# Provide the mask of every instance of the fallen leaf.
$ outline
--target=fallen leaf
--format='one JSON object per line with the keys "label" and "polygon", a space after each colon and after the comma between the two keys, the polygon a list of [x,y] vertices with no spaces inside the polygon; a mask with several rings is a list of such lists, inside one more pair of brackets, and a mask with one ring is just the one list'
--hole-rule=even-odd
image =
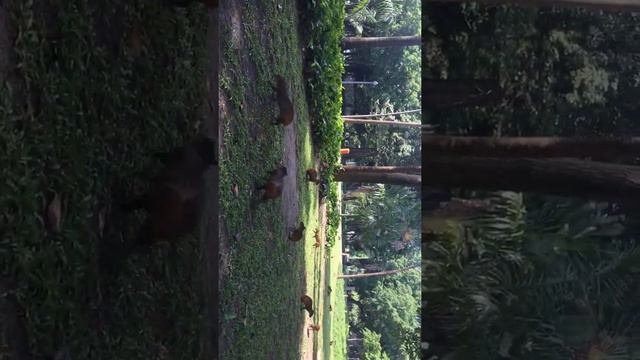
{"label": "fallen leaf", "polygon": [[50,227],[52,231],[56,233],[60,232],[61,212],[61,200],[59,195],[56,192],[54,196],[49,204],[47,210],[47,220]]}

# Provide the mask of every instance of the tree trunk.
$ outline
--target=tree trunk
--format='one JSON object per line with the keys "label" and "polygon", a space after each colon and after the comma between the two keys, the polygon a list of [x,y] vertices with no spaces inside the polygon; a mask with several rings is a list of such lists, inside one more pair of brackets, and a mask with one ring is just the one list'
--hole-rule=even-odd
{"label": "tree trunk", "polygon": [[408,110],[395,112],[387,113],[374,114],[354,115],[344,115],[344,118],[353,118],[351,119],[363,118],[382,117],[392,115],[397,115],[411,113],[418,113],[422,111],[422,109],[411,109],[413,110]]}
{"label": "tree trunk", "polygon": [[390,270],[378,272],[360,274],[346,275],[338,275],[337,278],[340,279],[344,279],[361,278],[366,277],[383,276],[395,274],[407,271],[421,266],[421,264],[416,265],[401,269]]}
{"label": "tree trunk", "polygon": [[[423,127],[423,124],[420,122],[403,122],[399,121],[379,120],[372,120],[358,119],[343,117],[343,122],[346,124],[363,124],[386,125],[394,126],[415,127]],[[426,128],[429,129],[431,128]]]}
{"label": "tree trunk", "polygon": [[506,190],[538,193],[562,196],[609,200],[635,200],[640,197],[640,168],[634,166],[568,159],[494,158],[466,157],[425,157],[422,164],[430,171],[423,186],[472,188],[479,190]]}
{"label": "tree trunk", "polygon": [[402,171],[403,168],[415,168],[416,167],[408,167],[404,166],[400,167],[379,167],[373,166],[369,167],[363,166],[343,166],[343,168],[337,171],[334,177],[336,181],[341,182],[375,183],[380,184],[411,185],[421,185],[421,175],[413,169],[411,173],[394,172],[390,169],[399,169],[395,171]]}
{"label": "tree trunk", "polygon": [[618,162],[630,164],[635,163],[635,159],[640,155],[640,138],[572,138],[548,137],[480,137],[431,136],[422,138],[422,150],[430,156],[463,156],[471,154],[480,157],[497,157],[516,158],[520,157],[537,158],[561,157],[568,158],[588,158],[592,160],[607,162]]}
{"label": "tree trunk", "polygon": [[396,36],[392,37],[348,37],[344,38],[342,43],[344,49],[372,47],[401,47],[422,45],[422,41],[421,36]]}
{"label": "tree trunk", "polygon": [[421,166],[366,166],[348,165],[344,165],[342,169],[349,172],[368,173],[373,173],[375,174],[380,173],[396,173],[417,174],[421,174]]}
{"label": "tree trunk", "polygon": [[[479,0],[478,2],[492,5],[513,4],[537,7],[582,7],[597,10],[619,11],[628,12],[636,12],[640,11],[640,3],[636,0]],[[463,0],[426,0],[430,2],[466,2]]]}
{"label": "tree trunk", "polygon": [[487,79],[422,79],[422,90],[424,94],[425,103],[428,108],[439,108],[457,106],[488,106],[497,104],[502,98],[503,95],[502,90],[497,80]]}
{"label": "tree trunk", "polygon": [[352,148],[348,147],[350,153],[343,155],[342,154],[342,158],[360,158],[368,156],[373,156],[377,154],[377,149],[373,148]]}

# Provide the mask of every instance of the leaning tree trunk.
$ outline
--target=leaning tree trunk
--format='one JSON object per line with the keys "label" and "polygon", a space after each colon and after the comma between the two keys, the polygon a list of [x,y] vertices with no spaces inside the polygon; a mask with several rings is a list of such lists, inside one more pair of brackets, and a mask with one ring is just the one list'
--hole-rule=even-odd
{"label": "leaning tree trunk", "polygon": [[402,47],[422,45],[422,41],[421,36],[396,36],[392,37],[347,37],[342,40],[343,49],[381,47]]}
{"label": "leaning tree trunk", "polygon": [[533,137],[467,137],[445,136],[428,136],[422,138],[422,150],[429,156],[462,156],[471,155],[479,157],[495,157],[518,158],[522,157],[535,158],[549,158],[553,157],[574,158],[588,158],[592,160],[607,162],[616,162],[634,164],[636,159],[640,154],[640,138],[591,138]]}
{"label": "leaning tree trunk", "polygon": [[401,269],[390,270],[378,272],[360,274],[344,275],[338,275],[337,277],[338,279],[342,279],[361,278],[366,277],[383,276],[395,274],[408,271],[409,270],[420,267],[421,265],[422,264],[418,264],[416,265]]}
{"label": "leaning tree trunk", "polygon": [[378,152],[378,150],[374,148],[358,148],[346,147],[349,149],[349,153],[341,156],[343,157],[341,158],[360,158],[370,156],[375,156]]}
{"label": "leaning tree trunk", "polygon": [[427,187],[460,187],[481,190],[506,190],[547,194],[560,196],[636,202],[640,197],[640,167],[625,165],[567,159],[497,158],[467,157],[425,157],[422,164],[430,171],[423,185]]}
{"label": "leaning tree trunk", "polygon": [[425,127],[421,122],[407,122],[388,120],[378,120],[356,119],[347,117],[343,117],[343,122],[346,124],[360,124],[383,125],[393,126],[410,127],[417,127],[421,128],[430,129],[429,127]]}
{"label": "leaning tree trunk", "polygon": [[370,173],[374,174],[385,173],[396,173],[417,174],[421,174],[421,166],[366,166],[348,165],[344,165],[342,169],[349,172]]}
{"label": "leaning tree trunk", "polygon": [[[597,10],[619,11],[628,12],[636,12],[640,11],[640,3],[636,0],[476,0],[479,2],[492,5],[510,4],[514,4],[537,7],[582,7]],[[467,2],[463,0],[425,0],[429,2]]]}
{"label": "leaning tree trunk", "polygon": [[420,167],[408,166],[400,166],[396,167],[388,166],[344,166],[334,174],[335,181],[344,182],[373,183],[382,184],[407,185],[421,185]]}

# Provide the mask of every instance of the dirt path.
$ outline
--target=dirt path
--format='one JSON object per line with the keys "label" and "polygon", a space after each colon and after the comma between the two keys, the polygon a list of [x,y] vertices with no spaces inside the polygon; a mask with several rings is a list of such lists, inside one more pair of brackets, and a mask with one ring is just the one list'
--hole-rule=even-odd
{"label": "dirt path", "polygon": [[292,124],[284,128],[283,151],[283,163],[287,168],[288,175],[284,178],[283,192],[282,197],[282,210],[285,221],[286,228],[291,228],[296,227],[300,222],[298,218],[299,214],[297,176],[297,139],[295,125],[296,118]]}

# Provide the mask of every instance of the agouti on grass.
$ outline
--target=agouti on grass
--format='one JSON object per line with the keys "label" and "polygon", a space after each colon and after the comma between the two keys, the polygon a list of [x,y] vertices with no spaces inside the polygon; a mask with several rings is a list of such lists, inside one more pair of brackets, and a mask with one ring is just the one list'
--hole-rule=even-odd
{"label": "agouti on grass", "polygon": [[276,81],[276,86],[274,87],[276,98],[278,104],[279,110],[279,116],[275,119],[274,124],[281,124],[286,126],[292,123],[294,118],[294,109],[292,101],[288,94],[287,88],[287,84],[285,80],[282,76],[277,76]]}
{"label": "agouti on grass", "polygon": [[211,139],[202,138],[165,153],[159,153],[155,155],[160,158],[164,165],[157,175],[152,177],[153,181],[149,190],[144,194],[135,198],[127,203],[121,204],[121,208],[126,212],[142,209],[146,211],[147,215],[137,239],[127,247],[125,255],[142,245],[148,245],[163,240],[175,240],[193,231],[197,224],[202,206],[202,195],[204,188],[203,172],[211,165],[217,164],[215,157],[215,143]]}
{"label": "agouti on grass", "polygon": [[292,230],[289,234],[289,240],[294,241],[298,241],[302,239],[304,233],[305,227],[304,223],[300,221],[298,228]]}
{"label": "agouti on grass", "polygon": [[317,170],[313,168],[311,168],[306,170],[306,176],[308,181],[318,184],[320,183],[320,181]]}
{"label": "agouti on grass", "polygon": [[313,306],[313,302],[311,298],[307,295],[303,295],[302,297],[301,295],[301,301],[303,305],[300,310],[305,310],[309,313],[309,317],[312,317],[314,313]]}
{"label": "agouti on grass", "polygon": [[258,191],[263,191],[260,201],[272,200],[278,198],[282,193],[283,183],[283,179],[287,174],[287,168],[284,166],[282,166],[277,169],[271,172],[267,181],[262,185],[257,188]]}
{"label": "agouti on grass", "polygon": [[148,245],[163,240],[174,240],[191,232],[196,226],[199,220],[202,188],[202,182],[194,179],[192,185],[182,185],[167,183],[161,183],[153,185],[149,192],[124,205],[126,211],[141,209],[146,210],[147,216],[143,224],[135,245]]}

